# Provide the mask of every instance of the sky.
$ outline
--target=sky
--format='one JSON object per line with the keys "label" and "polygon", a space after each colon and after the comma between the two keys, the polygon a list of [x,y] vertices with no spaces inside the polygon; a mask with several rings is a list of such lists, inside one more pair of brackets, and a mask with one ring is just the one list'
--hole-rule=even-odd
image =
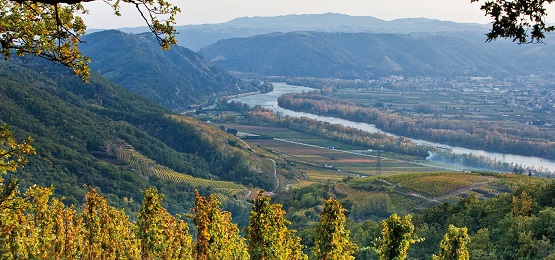
{"label": "sky", "polygon": [[[180,7],[182,12],[177,16],[176,25],[216,23],[226,22],[238,17],[267,16],[275,16],[291,14],[307,14],[338,13],[356,16],[371,16],[385,20],[391,20],[401,18],[417,18],[422,17],[457,22],[488,23],[489,20],[480,9],[480,4],[476,3],[471,4],[469,0],[171,0],[169,1]],[[103,29],[144,26],[144,22],[134,7],[122,8],[122,17],[116,17],[108,6],[101,0],[85,3],[91,14],[83,17],[89,29]]]}

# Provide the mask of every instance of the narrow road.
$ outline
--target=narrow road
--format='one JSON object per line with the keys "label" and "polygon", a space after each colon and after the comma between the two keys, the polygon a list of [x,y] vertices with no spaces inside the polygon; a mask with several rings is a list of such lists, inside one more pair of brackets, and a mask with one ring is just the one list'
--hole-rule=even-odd
{"label": "narrow road", "polygon": [[276,164],[275,160],[271,159],[268,160],[271,160],[273,163],[273,167],[274,177],[276,181],[276,185],[275,189],[271,192],[275,193],[279,187],[280,183],[280,182],[277,176]]}
{"label": "narrow road", "polygon": [[[404,160],[385,157],[372,155],[358,152],[344,150],[334,149],[336,151],[351,154],[376,158],[393,160],[397,161],[411,164],[415,165],[424,166],[428,167],[454,171],[460,171],[460,170],[443,167],[432,165],[415,162],[408,161]],[[319,148],[323,149],[327,149],[328,148],[322,146],[314,145],[287,140],[285,139],[273,138],[274,140],[291,143],[305,146]]]}
{"label": "narrow road", "polygon": [[252,193],[252,189],[249,189],[249,191],[246,196],[245,196],[243,200],[246,204],[253,205],[253,203],[248,202],[247,199]]}
{"label": "narrow road", "polygon": [[237,138],[245,145],[246,145],[247,148],[252,152],[256,154],[256,151],[252,148],[251,148],[249,144],[242,139],[241,138]]}

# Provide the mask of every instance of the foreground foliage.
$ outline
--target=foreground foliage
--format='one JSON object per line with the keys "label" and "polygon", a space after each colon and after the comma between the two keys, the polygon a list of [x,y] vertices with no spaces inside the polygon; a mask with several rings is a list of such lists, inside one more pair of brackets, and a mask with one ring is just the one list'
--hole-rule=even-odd
{"label": "foreground foliage", "polygon": [[260,191],[259,195],[255,200],[250,216],[246,234],[248,242],[249,253],[252,259],[307,259],[307,257],[302,251],[302,247],[300,243],[300,239],[295,234],[296,230],[288,230],[286,226],[289,222],[284,218],[285,212],[282,208],[282,204],[270,204],[271,198],[264,195],[264,191]]}
{"label": "foreground foliage", "polygon": [[469,260],[469,255],[467,245],[470,241],[470,237],[467,233],[467,228],[458,228],[452,225],[449,225],[447,234],[445,234],[444,238],[441,242],[439,255],[432,258],[435,260]]}
{"label": "foreground foliage", "polygon": [[[1,46],[0,51],[7,60],[14,50],[17,56],[33,55],[41,57],[51,61],[59,63],[69,68],[86,83],[89,79],[90,75],[89,65],[90,60],[79,51],[80,37],[85,34],[86,26],[79,15],[87,14],[88,10],[81,4],[82,0],[33,0],[29,1],[17,0],[1,0],[0,5],[0,40]],[[104,2],[114,9],[115,15],[120,16],[120,8],[122,4],[128,4],[135,7],[143,18],[163,49],[169,49],[171,44],[176,44],[174,27],[175,15],[180,12],[179,8],[163,0],[132,0],[114,1],[108,0]]]}
{"label": "foreground foliage", "polygon": [[[207,199],[196,192],[192,217],[197,233],[194,242],[184,217],[171,215],[162,205],[162,197],[155,188],[150,187],[142,193],[144,197],[136,221],[132,221],[125,212],[110,205],[97,189],[88,188],[83,207],[66,206],[61,199],[52,197],[53,188],[33,186],[23,193],[17,190],[17,181],[4,182],[0,176],[0,259],[47,259],[228,259],[307,259],[301,240],[294,230],[288,229],[282,204],[272,204],[270,198],[261,192],[254,202],[246,233],[246,240],[240,236],[237,226],[231,222],[231,213],[221,210],[219,201],[212,196]],[[417,214],[414,223],[410,214],[401,218],[395,214],[381,222],[381,234],[371,232],[379,227],[367,221],[358,225],[351,225],[355,231],[351,233],[347,228],[344,208],[336,199],[325,200],[320,216],[320,222],[314,229],[308,228],[302,231],[313,232],[314,242],[313,252],[316,259],[352,259],[354,254],[361,259],[401,259],[431,256],[427,252],[440,248],[439,253],[434,259],[492,259],[549,259],[554,257],[555,210],[555,182],[546,182],[518,189],[513,193],[480,202],[473,196],[463,199],[457,205],[443,204]],[[0,138],[3,142],[12,135],[7,127],[7,134]],[[24,160],[33,148],[29,144],[27,152],[22,154]],[[357,245],[350,241],[359,242],[363,249],[356,252]],[[422,242],[413,247],[412,254],[408,246],[417,242]],[[12,141],[17,145],[26,141]],[[442,238],[438,235],[447,232]],[[424,240],[417,237],[430,238]]]}
{"label": "foreground foliage", "polygon": [[415,243],[421,241],[415,233],[414,225],[412,223],[412,216],[408,215],[404,217],[400,217],[394,214],[387,219],[380,222],[382,229],[382,235],[378,241],[379,245],[379,256],[381,260],[401,260],[406,259],[408,250],[410,245]]}
{"label": "foreground foliage", "polygon": [[315,239],[314,257],[317,259],[341,260],[345,259],[355,259],[352,255],[357,249],[357,246],[349,238],[349,231],[345,227],[346,218],[344,214],[345,210],[337,200],[331,198],[325,201],[323,210],[320,215],[320,223],[316,225],[315,230],[316,234]]}

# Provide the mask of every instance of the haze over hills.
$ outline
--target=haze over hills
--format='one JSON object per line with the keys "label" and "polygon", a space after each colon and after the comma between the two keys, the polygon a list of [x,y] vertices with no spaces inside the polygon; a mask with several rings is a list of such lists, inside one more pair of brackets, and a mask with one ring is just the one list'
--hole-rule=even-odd
{"label": "haze over hills", "polygon": [[127,34],[119,31],[111,30],[89,34],[82,38],[86,42],[80,45],[80,50],[92,59],[90,67],[106,78],[119,85],[164,107],[177,111],[185,109],[187,105],[205,103],[217,96],[237,94],[243,92],[256,90],[253,86],[233,77],[223,70],[215,66],[196,53],[180,46],[174,46],[168,51],[163,51],[152,34],[137,35]]}
{"label": "haze over hills", "polygon": [[[405,33],[426,32],[430,33],[447,32],[462,32],[469,31],[477,33],[483,36],[488,31],[488,25],[468,23],[460,23],[423,18],[410,18],[388,21],[368,16],[352,16],[341,14],[328,13],[324,14],[314,14],[292,15],[269,17],[244,17],[235,19],[225,23],[194,25],[176,26],[178,44],[196,51],[219,40],[240,37],[248,37],[256,35],[277,32],[310,31],[329,32],[353,32],[394,33]],[[147,27],[137,27],[135,28],[121,28],[120,30],[130,33],[140,33],[149,31]]]}
{"label": "haze over hills", "polygon": [[200,53],[217,64],[229,70],[277,76],[296,76],[359,79],[366,79],[392,75],[415,76],[501,76],[548,72],[555,64],[554,48],[550,45],[529,45],[521,46],[503,41],[487,43],[480,42],[472,34],[464,39],[447,35],[425,34],[421,33],[415,34],[333,33],[311,32],[293,32],[291,33],[276,33],[245,38],[238,38],[223,40],[202,49]]}

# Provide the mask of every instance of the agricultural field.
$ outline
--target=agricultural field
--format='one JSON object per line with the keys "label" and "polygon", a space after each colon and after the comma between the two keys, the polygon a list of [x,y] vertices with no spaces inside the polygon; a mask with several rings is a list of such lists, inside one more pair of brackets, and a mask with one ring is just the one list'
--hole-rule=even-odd
{"label": "agricultural field", "polygon": [[480,187],[494,180],[494,177],[484,176],[479,174],[459,172],[445,172],[427,173],[421,173],[401,174],[388,176],[384,176],[383,180],[396,185],[402,188],[417,192],[421,194],[435,198],[446,197],[452,193],[473,187]]}
{"label": "agricultural field", "polygon": [[383,157],[379,161],[376,156],[368,155],[366,150],[362,150],[358,147],[291,130],[279,128],[230,124],[225,124],[225,127],[236,128],[241,132],[268,137],[260,139],[243,139],[253,147],[259,147],[269,151],[290,162],[293,166],[304,174],[305,180],[289,183],[291,188],[301,187],[315,183],[323,183],[331,180],[336,182],[348,177],[359,178],[369,176],[413,176],[409,173],[428,172],[432,173],[445,171],[443,168],[437,167]]}
{"label": "agricultural field", "polygon": [[[516,188],[543,180],[514,174],[473,173],[452,171],[424,162],[411,162],[392,158],[395,154],[383,153],[380,159],[363,148],[330,140],[317,136],[287,129],[224,123],[225,128],[235,128],[240,132],[244,142],[248,143],[250,147],[268,152],[284,160],[292,167],[302,173],[302,178],[286,178],[286,172],[277,172],[280,183],[279,192],[297,190],[302,191],[314,184],[331,185],[334,194],[349,208],[351,218],[355,220],[372,219],[378,220],[386,217],[393,212],[404,214],[412,213],[421,209],[447,202],[455,203],[460,199],[472,195],[482,199],[491,198],[499,194],[510,192]],[[310,200],[319,200],[316,196]]]}
{"label": "agricultural field", "polygon": [[282,140],[270,139],[251,139],[253,140],[245,140],[252,145],[263,147],[277,154],[281,157],[291,162],[302,171],[307,172],[310,181],[311,176],[320,180],[335,180],[349,176],[358,177],[376,175],[380,174],[385,175],[418,171],[438,171],[442,169],[433,168],[413,163],[385,158],[378,159],[377,157],[343,150],[315,146]]}
{"label": "agricultural field", "polygon": [[256,126],[235,124],[220,124],[229,128],[233,128],[237,129],[242,132],[252,134],[274,138],[279,139],[285,139],[291,141],[307,144],[325,147],[333,147],[340,150],[361,150],[365,148],[363,147],[357,146],[344,143],[320,137],[320,136],[308,134],[293,130],[282,128],[260,126]]}
{"label": "agricultural field", "polygon": [[[516,99],[510,92],[505,89],[475,88],[477,89],[465,88],[467,89],[440,87],[432,87],[430,88],[405,89],[383,88],[364,88],[360,89],[347,88],[331,93],[331,96],[344,100],[348,100],[364,106],[377,106],[382,108],[407,114],[412,116],[425,118],[430,117],[455,118],[468,121],[500,121],[508,126],[537,121],[552,121],[550,115],[537,110],[534,103],[538,101],[539,90],[535,89],[531,90],[525,89],[515,90],[521,97]],[[529,97],[524,94],[529,94]]]}

